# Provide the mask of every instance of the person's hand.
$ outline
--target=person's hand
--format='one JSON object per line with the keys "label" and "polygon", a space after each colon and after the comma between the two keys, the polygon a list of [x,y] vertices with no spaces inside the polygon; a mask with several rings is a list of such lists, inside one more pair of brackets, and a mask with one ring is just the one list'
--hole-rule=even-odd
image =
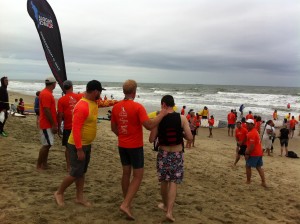
{"label": "person's hand", "polygon": [[250,156],[249,154],[245,154],[245,160],[248,160]]}
{"label": "person's hand", "polygon": [[83,161],[85,159],[85,155],[82,149],[77,149],[77,153],[78,159],[79,161]]}
{"label": "person's hand", "polygon": [[52,133],[55,134],[58,132],[58,127],[54,125],[53,127],[52,125]]}

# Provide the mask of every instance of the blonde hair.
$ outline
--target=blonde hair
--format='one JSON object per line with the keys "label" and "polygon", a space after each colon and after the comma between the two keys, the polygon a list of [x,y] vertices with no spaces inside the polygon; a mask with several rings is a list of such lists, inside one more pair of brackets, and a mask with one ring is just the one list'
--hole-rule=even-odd
{"label": "blonde hair", "polygon": [[126,80],[123,85],[123,93],[126,94],[131,94],[135,92],[137,88],[137,84],[136,81],[132,80]]}

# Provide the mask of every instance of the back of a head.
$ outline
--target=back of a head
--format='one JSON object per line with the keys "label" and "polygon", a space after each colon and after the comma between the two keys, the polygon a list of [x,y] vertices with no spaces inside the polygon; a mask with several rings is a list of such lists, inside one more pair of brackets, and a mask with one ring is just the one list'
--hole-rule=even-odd
{"label": "back of a head", "polygon": [[92,80],[88,82],[86,88],[86,92],[89,93],[95,90],[97,90],[101,92],[102,91],[102,87],[101,83],[97,80]]}
{"label": "back of a head", "polygon": [[4,75],[1,79],[1,86],[5,86],[4,81],[4,80],[8,78],[5,76]]}
{"label": "back of a head", "polygon": [[126,94],[130,94],[135,93],[137,88],[137,84],[135,80],[126,80],[123,85],[123,93]]}
{"label": "back of a head", "polygon": [[166,105],[166,106],[170,107],[174,107],[175,105],[174,99],[173,96],[169,95],[164,95],[166,96],[163,96],[161,100],[161,104],[165,103]]}
{"label": "back of a head", "polygon": [[65,91],[66,89],[66,91],[71,89],[73,86],[73,85],[72,81],[68,80],[65,80],[63,83],[63,87]]}

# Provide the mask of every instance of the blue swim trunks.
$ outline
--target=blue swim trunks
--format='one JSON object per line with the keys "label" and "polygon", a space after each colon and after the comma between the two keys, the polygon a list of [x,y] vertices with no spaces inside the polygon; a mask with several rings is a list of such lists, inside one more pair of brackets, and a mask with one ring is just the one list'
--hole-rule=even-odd
{"label": "blue swim trunks", "polygon": [[264,165],[263,164],[262,156],[251,156],[247,159],[249,160],[246,160],[246,166],[256,168],[256,167],[260,167]]}

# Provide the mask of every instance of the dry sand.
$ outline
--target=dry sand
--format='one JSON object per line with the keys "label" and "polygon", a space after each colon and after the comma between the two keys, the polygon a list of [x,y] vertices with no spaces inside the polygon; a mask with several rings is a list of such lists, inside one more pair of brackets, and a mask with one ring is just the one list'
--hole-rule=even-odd
{"label": "dry sand", "polygon": [[[0,137],[0,224],[17,223],[124,223],[128,222],[118,209],[122,199],[120,182],[121,174],[121,167],[117,147],[117,139],[110,130],[110,121],[101,121],[98,125],[98,133],[93,145],[92,157],[86,177],[85,196],[93,203],[93,207],[86,208],[74,203],[75,185],[70,186],[65,193],[65,208],[59,208],[54,201],[53,195],[66,173],[65,167],[64,150],[60,143],[60,139],[56,137],[55,145],[51,148],[48,161],[51,168],[43,172],[36,172],[36,163],[40,147],[39,134],[35,121],[35,115],[29,115],[25,118],[9,117],[6,127],[9,137]],[[268,189],[260,187],[260,179],[257,172],[253,169],[252,184],[245,184],[245,176],[244,159],[240,161],[236,169],[231,168],[235,155],[235,139],[227,136],[227,129],[213,129],[214,138],[207,138],[208,132],[207,128],[201,128],[196,139],[196,148],[186,149],[185,156],[185,173],[184,182],[179,186],[175,208],[176,223],[300,223],[300,159],[292,159],[278,156],[280,151],[279,140],[275,141],[274,157],[264,157],[264,166]],[[136,218],[135,223],[164,223],[164,213],[156,207],[160,200],[159,187],[155,169],[156,153],[152,151],[152,146],[148,141],[149,132],[145,130],[144,140],[145,144],[145,173],[141,187],[133,202],[133,212]],[[300,138],[297,136],[290,140],[290,149],[300,154]],[[26,103],[33,102],[33,97],[22,95]],[[11,101],[20,94],[10,93]],[[108,108],[101,109],[102,114],[106,114]]]}

